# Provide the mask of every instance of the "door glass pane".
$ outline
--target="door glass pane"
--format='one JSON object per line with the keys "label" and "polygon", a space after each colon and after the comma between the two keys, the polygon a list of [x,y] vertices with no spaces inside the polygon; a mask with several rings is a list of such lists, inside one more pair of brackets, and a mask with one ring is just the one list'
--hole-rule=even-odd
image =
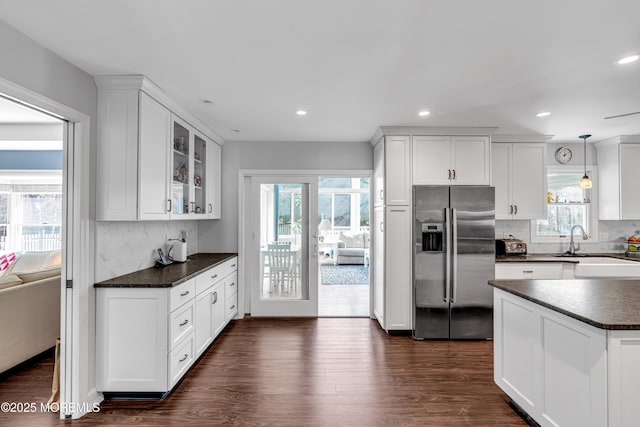
{"label": "door glass pane", "polygon": [[347,194],[334,194],[334,227],[346,227],[346,229],[350,229],[351,221],[351,195]]}
{"label": "door glass pane", "polygon": [[190,209],[189,190],[189,181],[190,177],[189,164],[189,147],[190,139],[188,130],[177,122],[174,122],[173,160],[172,203],[172,213],[177,214],[184,214],[189,213]]}
{"label": "door glass pane", "polygon": [[309,300],[307,259],[308,249],[308,184],[261,184],[260,193],[260,263],[261,299],[266,300],[270,299]]}
{"label": "door glass pane", "polygon": [[197,135],[194,135],[194,192],[194,214],[199,215],[205,214],[207,205],[206,194],[206,186],[207,182],[206,169],[206,141]]}

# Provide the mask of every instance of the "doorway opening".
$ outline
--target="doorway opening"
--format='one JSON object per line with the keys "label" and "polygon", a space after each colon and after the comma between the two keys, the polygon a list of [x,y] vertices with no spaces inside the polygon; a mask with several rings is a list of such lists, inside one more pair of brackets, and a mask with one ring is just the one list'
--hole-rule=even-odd
{"label": "doorway opening", "polygon": [[319,274],[318,315],[325,317],[368,317],[370,312],[370,229],[369,177],[321,176],[318,180],[318,267]]}
{"label": "doorway opening", "polygon": [[[66,225],[63,201],[64,189],[63,177],[65,121],[0,96],[0,318],[0,335],[2,342],[13,343],[0,357],[0,374],[3,381],[18,374],[44,358],[53,359],[54,349],[62,334],[60,325],[61,313],[63,229]],[[44,389],[29,390],[37,395],[52,394],[55,373],[52,368],[46,382],[29,382],[29,388],[36,384]]]}

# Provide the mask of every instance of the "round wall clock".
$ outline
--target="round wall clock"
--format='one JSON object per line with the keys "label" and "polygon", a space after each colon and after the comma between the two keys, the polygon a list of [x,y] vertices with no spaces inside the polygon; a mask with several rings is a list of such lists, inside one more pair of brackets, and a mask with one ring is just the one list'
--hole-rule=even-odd
{"label": "round wall clock", "polygon": [[572,151],[570,148],[566,147],[559,147],[555,152],[555,159],[560,163],[565,164],[569,162],[572,158]]}

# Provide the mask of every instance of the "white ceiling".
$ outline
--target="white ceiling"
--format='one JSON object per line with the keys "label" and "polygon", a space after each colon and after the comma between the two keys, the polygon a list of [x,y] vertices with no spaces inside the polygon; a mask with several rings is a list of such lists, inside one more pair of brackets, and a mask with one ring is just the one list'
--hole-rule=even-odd
{"label": "white ceiling", "polygon": [[[81,0],[0,0],[1,19],[92,75],[146,74],[172,97],[228,140],[325,141],[367,141],[379,125],[470,126],[497,126],[502,134],[554,134],[554,141],[579,141],[578,135],[591,132],[593,141],[624,134],[640,134],[640,115],[604,121],[605,116],[640,111],[640,61],[624,66],[616,65],[617,59],[640,52],[640,0],[542,0],[532,1],[496,0],[228,0],[224,1],[114,0],[91,1]],[[433,113],[426,118],[417,117],[418,110],[425,108]],[[553,114],[543,119],[534,116],[545,109]],[[306,117],[295,116],[298,108],[309,110]],[[210,106],[200,102],[201,98],[215,101]]]}

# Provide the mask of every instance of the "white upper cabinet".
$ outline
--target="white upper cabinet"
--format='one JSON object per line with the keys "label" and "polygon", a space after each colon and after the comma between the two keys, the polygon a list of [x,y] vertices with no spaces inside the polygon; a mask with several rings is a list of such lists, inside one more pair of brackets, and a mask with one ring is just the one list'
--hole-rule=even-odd
{"label": "white upper cabinet", "polygon": [[412,165],[414,185],[490,185],[491,177],[490,172],[491,162],[490,155],[491,149],[489,136],[413,136],[413,156]]}
{"label": "white upper cabinet", "polygon": [[164,92],[143,76],[110,76],[94,78],[98,87],[97,196],[97,220],[112,221],[185,219],[209,219],[220,218],[221,152],[221,140],[215,133],[168,98]]}
{"label": "white upper cabinet", "polygon": [[640,169],[640,141],[625,136],[615,138],[597,145],[597,153],[599,188],[598,200],[599,206],[599,220],[640,220],[640,199],[637,184],[638,180],[637,176]]}
{"label": "white upper cabinet", "polygon": [[544,143],[494,143],[492,147],[492,181],[495,187],[496,219],[520,219],[529,220],[546,218],[546,193],[547,189],[546,178],[546,148]]}
{"label": "white upper cabinet", "polygon": [[374,148],[374,171],[373,176],[374,206],[393,205],[409,205],[411,202],[411,193],[412,189],[411,178],[411,155],[410,136],[385,136],[379,139]]}

